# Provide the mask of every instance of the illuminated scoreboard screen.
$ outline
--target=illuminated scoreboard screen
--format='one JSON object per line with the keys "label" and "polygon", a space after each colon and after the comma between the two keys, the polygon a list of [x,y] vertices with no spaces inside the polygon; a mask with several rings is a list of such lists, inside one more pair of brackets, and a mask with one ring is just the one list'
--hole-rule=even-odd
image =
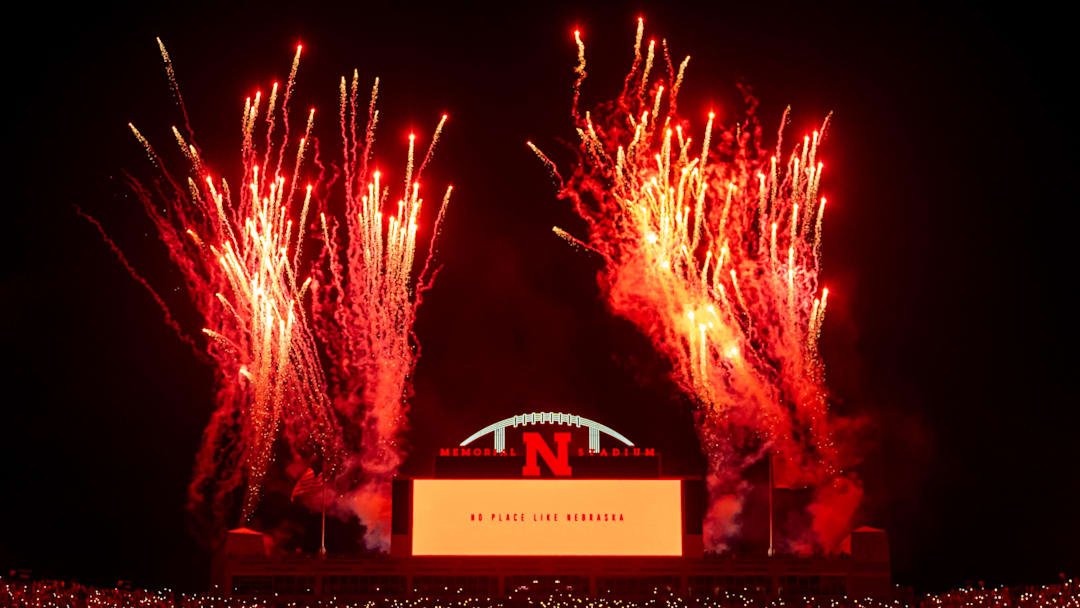
{"label": "illuminated scoreboard screen", "polygon": [[683,554],[683,513],[681,481],[668,479],[414,479],[411,491],[411,554],[415,556],[677,556]]}

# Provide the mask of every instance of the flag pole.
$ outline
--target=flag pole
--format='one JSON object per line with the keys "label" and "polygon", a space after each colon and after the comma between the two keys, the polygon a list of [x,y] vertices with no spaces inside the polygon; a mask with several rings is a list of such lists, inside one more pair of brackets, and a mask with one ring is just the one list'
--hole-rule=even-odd
{"label": "flag pole", "polygon": [[771,450],[769,453],[769,488],[768,492],[769,510],[769,539],[768,556],[771,557],[774,555],[774,532],[773,528],[774,524],[773,504],[774,486],[774,481],[773,454]]}
{"label": "flag pole", "polygon": [[325,539],[326,535],[326,500],[325,495],[326,489],[324,485],[321,492],[322,500],[322,522],[320,554],[320,558],[325,559],[326,555]]}

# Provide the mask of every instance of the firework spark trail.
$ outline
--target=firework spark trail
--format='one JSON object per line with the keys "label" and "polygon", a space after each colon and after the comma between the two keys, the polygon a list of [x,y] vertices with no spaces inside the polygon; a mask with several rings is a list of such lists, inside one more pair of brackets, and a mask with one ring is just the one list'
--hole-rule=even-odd
{"label": "firework spark trail", "polygon": [[430,286],[436,270],[432,268],[435,244],[452,189],[448,186],[433,228],[425,262],[419,273],[414,272],[419,214],[424,200],[420,196],[420,174],[431,157],[447,116],[442,117],[419,167],[415,162],[415,137],[410,135],[401,199],[384,214],[391,191],[379,170],[368,172],[378,114],[376,107],[378,79],[373,86],[362,139],[357,119],[358,74],[354,71],[351,82],[341,79],[339,116],[343,146],[343,172],[345,199],[345,244],[338,244],[339,223],[324,214],[319,218],[325,246],[317,266],[313,310],[316,332],[329,355],[333,401],[343,425],[345,444],[360,447],[359,453],[350,454],[338,485],[347,488],[346,503],[364,522],[368,547],[386,550],[389,546],[390,483],[404,457],[402,434],[406,424],[412,374],[419,355],[419,346],[412,331],[423,291]]}
{"label": "firework spark trail", "polygon": [[85,212],[80,207],[75,206],[76,213],[91,223],[128,273],[149,292],[151,296],[161,309],[164,316],[164,321],[177,335],[181,340],[190,346],[197,357],[204,358],[203,354],[194,340],[183,331],[179,324],[173,317],[166,303],[145,278],[140,275],[130,263],[119,247],[108,235],[99,221]]}
{"label": "firework spark trail", "polygon": [[[188,176],[181,183],[172,176],[151,144],[132,124],[130,128],[161,175],[150,190],[132,179],[128,180],[185,281],[188,293],[203,319],[206,350],[217,369],[217,406],[203,439],[189,492],[189,507],[213,529],[220,529],[228,518],[229,498],[244,484],[242,520],[248,519],[257,505],[276,437],[283,435],[294,453],[332,463],[339,459],[339,435],[313,336],[307,325],[303,302],[310,280],[301,276],[297,265],[305,234],[303,222],[295,227],[291,218],[299,206],[303,217],[311,203],[312,185],[297,191],[305,150],[309,143],[314,110],[309,114],[304,137],[290,142],[287,112],[301,50],[298,46],[283,103],[277,107],[277,82],[273,87],[264,111],[261,92],[246,100],[242,118],[242,176],[239,190],[231,190],[227,180],[212,177],[193,138],[177,83],[173,63],[159,40],[171,87],[184,117],[186,137],[174,126],[171,134],[189,163]],[[282,173],[280,169],[287,148],[295,151],[293,171]],[[265,111],[263,149],[257,144],[260,116]],[[281,123],[283,136],[274,138],[276,124]],[[268,169],[276,154],[276,168]]]}
{"label": "firework spark trail", "polygon": [[600,254],[606,262],[598,277],[612,311],[633,321],[673,363],[673,377],[698,405],[699,435],[709,461],[712,504],[706,531],[711,548],[723,549],[741,505],[739,474],[769,451],[783,463],[781,484],[815,488],[816,503],[810,507],[813,535],[787,539],[792,548],[831,547],[844,536],[862,490],[857,481],[843,472],[848,458],[834,436],[835,420],[829,416],[818,342],[829,292],[819,286],[823,199],[818,197],[822,166],[816,157],[828,120],[783,159],[779,142],[773,156],[761,149],[761,130],[750,111],[745,123],[714,133],[714,115],[710,113],[699,144],[690,136],[688,124],[675,115],[676,99],[689,57],[675,70],[664,48],[670,90],[653,73],[655,42],[642,52],[643,23],[639,20],[632,65],[620,97],[591,113],[579,111],[580,85],[586,77],[584,47],[579,31],[574,33],[578,54],[572,113],[580,142],[572,175],[564,182],[547,156],[529,144],[561,184],[561,197],[570,199],[588,229],[582,245]]}

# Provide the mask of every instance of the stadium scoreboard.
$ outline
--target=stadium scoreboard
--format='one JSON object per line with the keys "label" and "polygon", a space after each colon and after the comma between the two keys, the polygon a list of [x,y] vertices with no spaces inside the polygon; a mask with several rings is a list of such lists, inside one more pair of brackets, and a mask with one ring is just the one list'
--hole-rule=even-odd
{"label": "stadium scoreboard", "polygon": [[[436,459],[434,479],[398,479],[393,483],[392,554],[399,557],[450,556],[701,556],[701,518],[705,490],[701,480],[660,478],[659,455],[652,449],[638,447],[616,431],[582,417],[548,412],[519,415],[488,426],[453,448],[441,448]],[[493,446],[483,447],[473,442],[487,434],[493,435]],[[601,445],[600,434],[614,438],[616,445]],[[520,441],[507,442],[507,430],[520,434]]]}

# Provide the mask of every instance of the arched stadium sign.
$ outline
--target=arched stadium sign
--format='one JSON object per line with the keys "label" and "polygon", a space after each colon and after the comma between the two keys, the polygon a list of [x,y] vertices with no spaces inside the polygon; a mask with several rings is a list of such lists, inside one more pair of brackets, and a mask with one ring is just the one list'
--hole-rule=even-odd
{"label": "arched stadium sign", "polygon": [[[440,448],[435,467],[437,476],[478,477],[634,477],[655,477],[659,475],[659,458],[654,448],[640,447],[623,434],[604,424],[575,414],[552,412],[535,412],[514,415],[487,425],[467,437],[456,446]],[[488,435],[492,442],[485,446]]]}
{"label": "arched stadium sign", "polygon": [[488,434],[492,434],[494,438],[494,450],[504,452],[506,444],[505,438],[507,427],[513,427],[548,424],[588,428],[589,434],[589,451],[599,452],[600,448],[600,432],[612,437],[632,448],[633,443],[623,435],[604,425],[574,414],[546,412],[515,415],[487,426],[481,429],[460,443],[461,447],[467,446],[475,440]]}

